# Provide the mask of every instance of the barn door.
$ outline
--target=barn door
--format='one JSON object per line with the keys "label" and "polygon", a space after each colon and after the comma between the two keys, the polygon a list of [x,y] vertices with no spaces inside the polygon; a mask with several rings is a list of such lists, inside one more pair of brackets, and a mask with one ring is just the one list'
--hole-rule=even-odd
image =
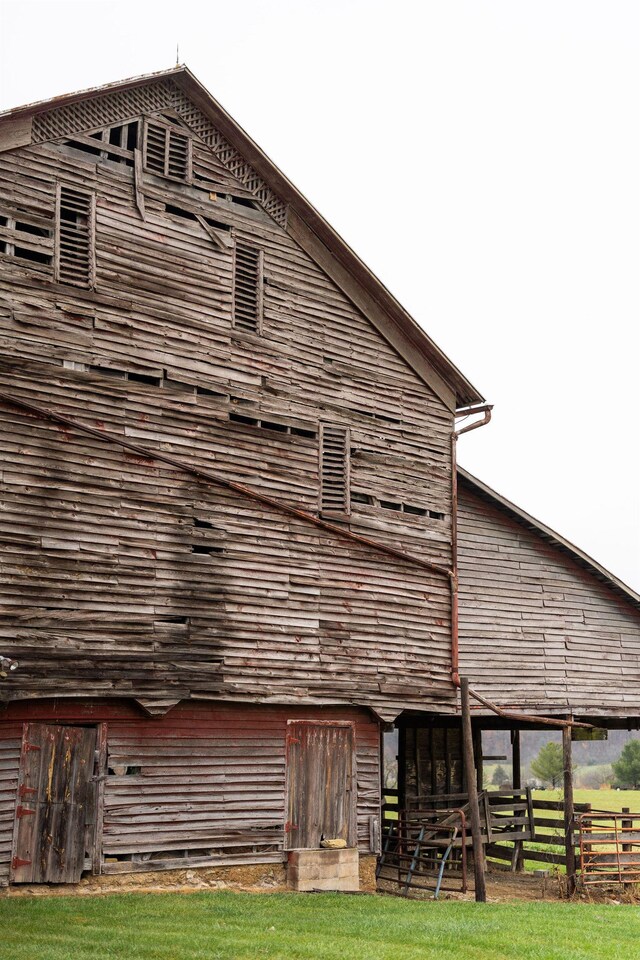
{"label": "barn door", "polygon": [[78,882],[84,866],[86,845],[85,834],[92,806],[93,786],[89,781],[93,773],[97,730],[93,728],[27,723],[24,728],[13,844],[12,882]]}
{"label": "barn door", "polygon": [[348,847],[354,847],[357,843],[355,764],[354,730],[352,724],[336,722],[289,721],[287,733],[287,803],[286,844],[287,849],[319,848],[321,839],[344,839]]}

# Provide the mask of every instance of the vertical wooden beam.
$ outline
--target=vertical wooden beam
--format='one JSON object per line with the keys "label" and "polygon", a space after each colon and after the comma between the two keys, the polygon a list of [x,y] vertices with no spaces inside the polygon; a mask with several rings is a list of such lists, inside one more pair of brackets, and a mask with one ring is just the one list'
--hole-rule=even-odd
{"label": "vertical wooden beam", "polygon": [[429,741],[430,763],[431,785],[431,793],[433,797],[437,794],[436,755],[434,731],[433,723],[431,723],[429,730]]}
{"label": "vertical wooden beam", "polygon": [[406,728],[402,725],[398,730],[398,772],[397,776],[398,806],[399,810],[406,808],[406,771],[407,757],[406,734]]}
{"label": "vertical wooden beam", "polygon": [[574,812],[573,783],[571,727],[567,726],[563,728],[563,761],[564,783],[564,824],[567,880],[567,893],[570,897],[575,891],[576,883],[575,870],[576,872],[575,850],[573,830]]}
{"label": "vertical wooden beam", "polygon": [[95,787],[96,792],[95,801],[95,818],[92,857],[92,873],[99,876],[102,872],[103,864],[103,834],[105,791],[105,780],[107,773],[107,747],[108,727],[106,722],[98,723],[96,744],[97,760],[95,767],[96,776]]}
{"label": "vertical wooden beam", "polygon": [[482,753],[482,732],[480,728],[477,727],[473,729],[473,739],[475,763],[477,772],[476,775],[477,789],[481,792],[484,786],[483,758]]}
{"label": "vertical wooden beam", "polygon": [[477,902],[486,902],[485,863],[482,839],[480,815],[474,759],[468,679],[460,678],[462,721],[463,748],[465,771],[470,813],[474,860],[475,898]]}
{"label": "vertical wooden beam", "polygon": [[419,799],[422,795],[422,772],[420,752],[420,736],[421,728],[417,724],[414,730],[414,756],[416,783],[416,795],[417,807],[420,808],[421,804]]}
{"label": "vertical wooden beam", "polygon": [[[517,790],[522,790],[521,752],[520,729],[512,729],[511,734],[512,756],[512,789]],[[524,871],[524,860],[523,841],[515,839],[514,844],[512,863],[512,869],[515,873]],[[529,803],[530,801],[530,790],[527,795]]]}
{"label": "vertical wooden beam", "polygon": [[520,729],[512,729],[511,733],[512,751],[512,786],[514,790],[520,790],[522,785],[521,770],[521,754]]}

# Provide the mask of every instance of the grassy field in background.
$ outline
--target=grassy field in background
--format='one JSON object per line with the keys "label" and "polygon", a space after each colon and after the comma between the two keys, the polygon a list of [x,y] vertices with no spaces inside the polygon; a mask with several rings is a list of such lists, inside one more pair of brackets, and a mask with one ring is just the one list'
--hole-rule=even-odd
{"label": "grassy field in background", "polygon": [[90,898],[8,898],[0,901],[0,959],[5,960],[453,960],[640,960],[640,913],[637,907],[570,903],[527,903],[478,904],[467,902],[413,902],[392,898],[330,894],[237,894],[227,892],[154,895],[133,894]]}
{"label": "grassy field in background", "polygon": [[[640,813],[640,791],[627,790],[574,790],[574,803],[590,803],[594,811],[621,812],[623,808],[628,808],[631,813]],[[550,827],[546,830],[538,825],[536,831],[551,835],[556,835],[558,839],[558,845],[536,843],[535,841],[526,841],[524,848],[544,852],[564,854],[563,836],[564,832],[561,827]],[[554,801],[562,801],[563,795],[561,790],[547,790],[543,791],[533,791],[533,798],[541,800]],[[536,809],[535,813],[536,819],[562,819],[563,815],[562,811]],[[545,866],[544,863],[527,859],[525,855],[524,865],[526,870],[534,870]],[[557,865],[556,869],[564,874],[566,868]],[[511,847],[511,842],[505,842],[505,846]]]}

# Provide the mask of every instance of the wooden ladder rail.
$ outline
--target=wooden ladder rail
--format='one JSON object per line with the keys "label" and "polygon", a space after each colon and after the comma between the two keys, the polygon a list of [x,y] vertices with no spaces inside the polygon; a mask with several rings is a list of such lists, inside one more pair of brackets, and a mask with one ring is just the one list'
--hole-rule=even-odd
{"label": "wooden ladder rail", "polygon": [[421,844],[424,837],[425,828],[423,825],[420,830],[416,841],[412,858],[407,872],[403,890],[403,896],[407,896],[411,884],[411,880],[419,859],[421,851]]}

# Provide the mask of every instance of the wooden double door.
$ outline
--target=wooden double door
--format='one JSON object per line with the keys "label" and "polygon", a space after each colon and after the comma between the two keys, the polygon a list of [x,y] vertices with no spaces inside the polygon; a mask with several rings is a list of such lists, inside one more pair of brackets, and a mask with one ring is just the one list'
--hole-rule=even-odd
{"label": "wooden double door", "polygon": [[94,811],[95,783],[94,778],[97,732],[95,727],[71,726],[28,722],[24,727],[16,807],[11,878],[13,883],[78,882],[94,842]]}

